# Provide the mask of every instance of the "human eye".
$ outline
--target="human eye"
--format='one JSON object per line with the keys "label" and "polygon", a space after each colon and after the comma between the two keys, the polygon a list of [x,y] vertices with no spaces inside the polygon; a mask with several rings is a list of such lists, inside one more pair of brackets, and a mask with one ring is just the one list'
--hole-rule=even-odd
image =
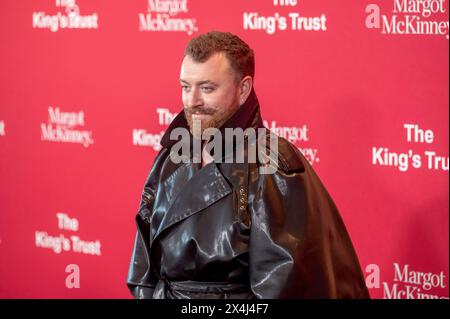
{"label": "human eye", "polygon": [[186,92],[188,92],[189,88],[189,86],[187,85],[181,85],[182,90]]}
{"label": "human eye", "polygon": [[209,86],[204,86],[200,88],[202,89],[201,90],[206,93],[209,93],[213,91],[214,89],[213,87]]}

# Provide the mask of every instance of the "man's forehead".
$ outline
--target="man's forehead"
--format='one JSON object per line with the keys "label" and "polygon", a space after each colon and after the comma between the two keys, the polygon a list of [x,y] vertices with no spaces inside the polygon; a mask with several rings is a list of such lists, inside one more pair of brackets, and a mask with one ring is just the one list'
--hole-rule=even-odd
{"label": "man's forehead", "polygon": [[204,62],[199,62],[194,60],[191,56],[187,55],[184,57],[183,62],[181,68],[180,76],[180,80],[187,82],[194,82],[215,81],[226,78],[227,77],[232,76],[232,71],[228,60],[224,53],[215,53]]}

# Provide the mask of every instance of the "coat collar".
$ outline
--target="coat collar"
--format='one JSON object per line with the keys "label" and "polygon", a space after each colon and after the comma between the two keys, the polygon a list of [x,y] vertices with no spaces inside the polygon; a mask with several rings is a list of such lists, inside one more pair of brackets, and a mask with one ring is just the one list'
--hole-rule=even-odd
{"label": "coat collar", "polygon": [[[256,129],[263,127],[262,117],[261,119],[259,101],[253,88],[245,103],[218,129],[222,134],[223,138],[225,135],[225,128],[241,128],[244,130],[247,128],[252,127]],[[189,132],[189,127],[183,110],[174,119],[169,126],[161,140],[161,146],[170,150],[172,146],[181,139],[170,139],[171,132],[176,128],[186,128]],[[190,141],[194,140],[192,135],[190,132]]]}

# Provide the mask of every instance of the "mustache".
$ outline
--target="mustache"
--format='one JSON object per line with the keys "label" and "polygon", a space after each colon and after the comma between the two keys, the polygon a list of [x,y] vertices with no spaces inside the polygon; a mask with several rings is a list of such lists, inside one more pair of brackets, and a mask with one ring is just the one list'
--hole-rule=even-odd
{"label": "mustache", "polygon": [[194,108],[188,108],[184,109],[185,113],[188,115],[196,114],[213,115],[216,111],[213,109],[211,108],[198,107]]}

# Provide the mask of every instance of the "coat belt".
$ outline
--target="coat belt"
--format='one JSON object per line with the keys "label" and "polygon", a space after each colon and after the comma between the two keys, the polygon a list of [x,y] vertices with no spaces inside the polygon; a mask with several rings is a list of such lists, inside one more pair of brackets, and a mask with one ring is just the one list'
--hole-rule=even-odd
{"label": "coat belt", "polygon": [[234,295],[253,295],[248,284],[237,283],[217,282],[195,281],[169,281],[165,279],[160,279],[155,287],[153,295],[153,299],[182,298],[191,298],[197,295],[199,298],[216,297],[227,297],[233,298]]}

